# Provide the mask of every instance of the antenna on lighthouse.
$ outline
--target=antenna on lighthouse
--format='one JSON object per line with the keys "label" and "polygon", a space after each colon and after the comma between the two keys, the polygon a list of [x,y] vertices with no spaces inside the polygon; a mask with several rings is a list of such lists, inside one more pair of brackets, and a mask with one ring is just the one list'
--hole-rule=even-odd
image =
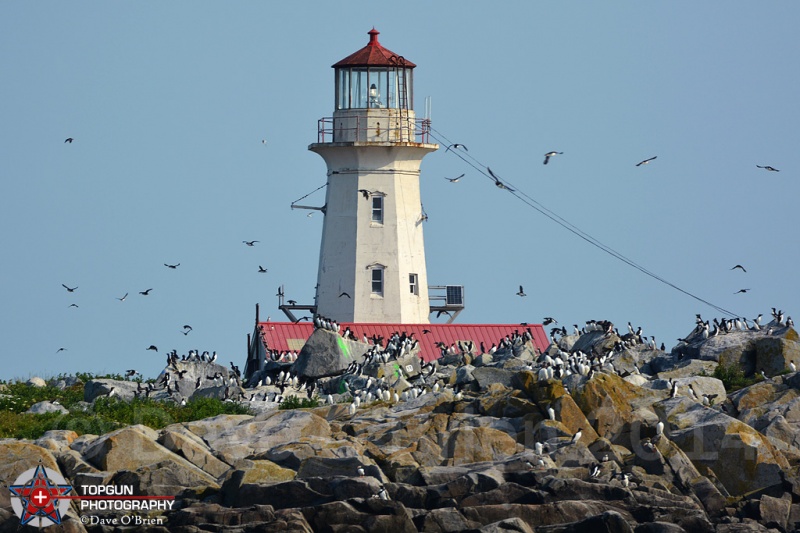
{"label": "antenna on lighthouse", "polygon": [[425,119],[429,121],[430,121],[431,117],[432,105],[432,97],[428,95],[425,99]]}

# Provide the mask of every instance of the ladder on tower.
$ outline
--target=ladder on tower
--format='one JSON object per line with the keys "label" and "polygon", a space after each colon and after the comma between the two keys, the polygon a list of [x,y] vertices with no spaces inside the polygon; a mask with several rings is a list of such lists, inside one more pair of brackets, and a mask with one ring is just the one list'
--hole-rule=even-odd
{"label": "ladder on tower", "polygon": [[406,79],[407,69],[405,69],[405,60],[402,56],[396,57],[398,88],[398,99],[399,115],[400,133],[399,137],[401,142],[408,141],[413,141],[413,130],[408,122],[409,117],[408,110],[408,96]]}

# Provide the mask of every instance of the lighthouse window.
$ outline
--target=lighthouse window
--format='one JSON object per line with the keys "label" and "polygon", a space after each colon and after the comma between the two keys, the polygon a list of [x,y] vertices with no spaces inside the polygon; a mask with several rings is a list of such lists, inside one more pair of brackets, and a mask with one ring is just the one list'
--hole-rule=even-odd
{"label": "lighthouse window", "polygon": [[372,280],[372,288],[371,292],[375,295],[383,295],[383,268],[379,267],[374,267],[371,272]]}
{"label": "lighthouse window", "polygon": [[418,295],[419,293],[418,274],[414,273],[409,273],[410,294]]}
{"label": "lighthouse window", "polygon": [[383,196],[372,196],[372,206],[371,221],[376,224],[383,224]]}

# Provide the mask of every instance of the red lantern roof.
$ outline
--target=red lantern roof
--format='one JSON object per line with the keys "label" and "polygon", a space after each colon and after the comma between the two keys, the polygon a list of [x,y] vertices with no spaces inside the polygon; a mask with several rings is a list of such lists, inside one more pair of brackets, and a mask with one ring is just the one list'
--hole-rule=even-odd
{"label": "red lantern roof", "polygon": [[379,32],[373,28],[368,32],[370,39],[366,46],[331,66],[334,68],[349,67],[365,67],[374,66],[393,67],[402,66],[406,68],[414,68],[416,65],[397,54],[385,48],[379,43],[378,38]]}

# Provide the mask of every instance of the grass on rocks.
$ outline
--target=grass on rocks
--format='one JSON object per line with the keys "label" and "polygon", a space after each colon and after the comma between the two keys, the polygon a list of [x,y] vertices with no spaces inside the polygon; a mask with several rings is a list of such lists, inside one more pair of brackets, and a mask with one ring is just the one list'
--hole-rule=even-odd
{"label": "grass on rocks", "polygon": [[[50,429],[74,430],[77,434],[93,434],[100,435],[128,425],[142,424],[155,429],[160,429],[174,423],[193,421],[224,414],[249,414],[248,408],[239,404],[210,398],[200,398],[190,401],[184,406],[173,403],[155,401],[147,398],[124,401],[117,398],[99,398],[92,404],[83,403],[83,382],[63,389],[50,385],[43,387],[33,387],[21,381],[0,384],[0,438],[37,439]],[[43,401],[57,402],[71,412],[67,414],[56,413],[30,414],[25,413],[32,405]],[[96,378],[86,374],[78,376],[85,381]],[[113,379],[124,379],[119,376],[101,376]]]}

